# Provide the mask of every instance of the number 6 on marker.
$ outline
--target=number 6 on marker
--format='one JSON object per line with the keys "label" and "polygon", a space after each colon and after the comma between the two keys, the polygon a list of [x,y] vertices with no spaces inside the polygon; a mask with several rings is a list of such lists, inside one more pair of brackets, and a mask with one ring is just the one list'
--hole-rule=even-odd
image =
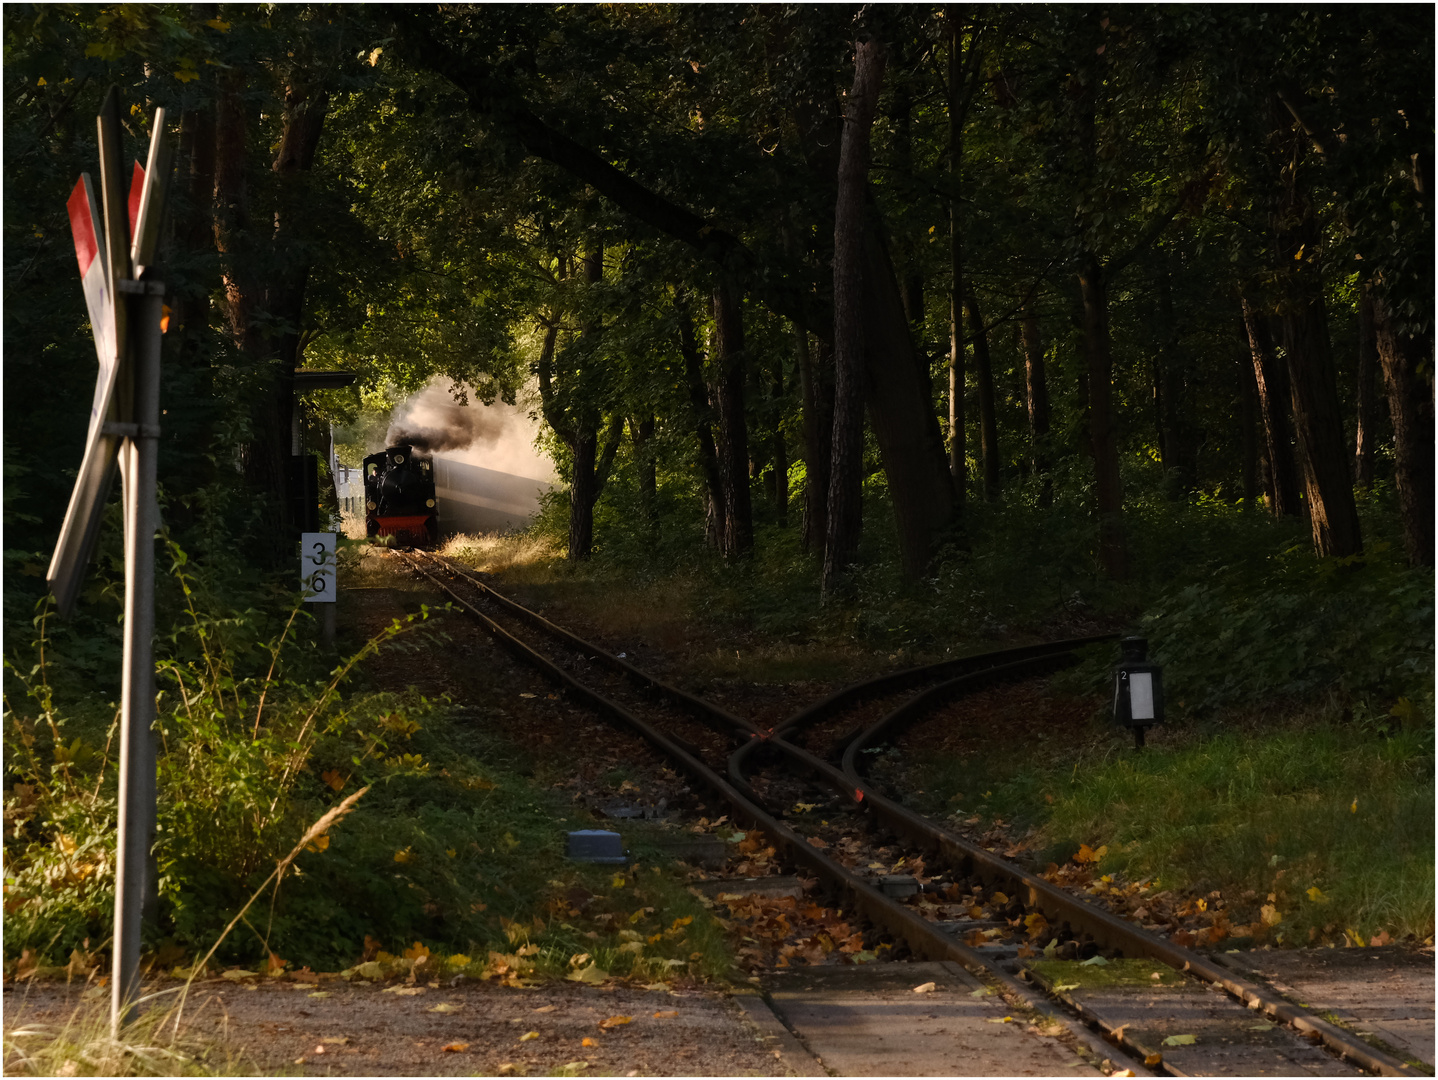
{"label": "number 6 on marker", "polygon": [[301,584],[305,602],[336,602],[335,579],[337,533],[302,533],[302,563],[312,564],[316,569],[311,570],[309,565],[302,565]]}

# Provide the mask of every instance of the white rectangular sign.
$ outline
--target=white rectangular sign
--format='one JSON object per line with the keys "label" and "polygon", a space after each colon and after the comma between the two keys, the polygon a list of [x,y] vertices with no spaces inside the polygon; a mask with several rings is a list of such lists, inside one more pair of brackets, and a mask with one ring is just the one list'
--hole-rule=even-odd
{"label": "white rectangular sign", "polygon": [[301,555],[301,586],[305,602],[332,603],[336,601],[336,555],[337,533],[304,532],[302,536]]}

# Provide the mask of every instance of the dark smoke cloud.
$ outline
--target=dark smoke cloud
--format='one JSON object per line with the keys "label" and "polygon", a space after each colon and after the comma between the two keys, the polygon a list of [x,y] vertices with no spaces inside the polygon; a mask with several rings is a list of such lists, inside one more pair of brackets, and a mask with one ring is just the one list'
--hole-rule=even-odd
{"label": "dark smoke cloud", "polygon": [[[472,389],[468,389],[468,406],[456,406],[448,378],[437,378],[427,387],[394,410],[384,446],[407,441],[426,454],[437,453],[484,468],[550,483],[556,480],[551,462],[534,448],[538,425],[523,408],[497,402],[485,407]],[[373,452],[384,448],[375,446],[368,449]]]}
{"label": "dark smoke cloud", "polygon": [[463,450],[478,445],[493,444],[503,433],[503,422],[486,409],[476,405],[460,406],[454,403],[448,392],[432,385],[409,402],[404,410],[393,417],[386,439],[389,446],[407,443],[426,453]]}

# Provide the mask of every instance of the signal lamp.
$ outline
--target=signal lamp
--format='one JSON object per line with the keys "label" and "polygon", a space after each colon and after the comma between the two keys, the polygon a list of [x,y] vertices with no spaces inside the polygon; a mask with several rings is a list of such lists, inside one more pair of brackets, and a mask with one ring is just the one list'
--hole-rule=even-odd
{"label": "signal lamp", "polygon": [[1161,666],[1147,661],[1147,639],[1134,636],[1121,640],[1122,657],[1115,670],[1113,716],[1116,723],[1133,729],[1136,748],[1144,745],[1145,728],[1163,723],[1164,709]]}

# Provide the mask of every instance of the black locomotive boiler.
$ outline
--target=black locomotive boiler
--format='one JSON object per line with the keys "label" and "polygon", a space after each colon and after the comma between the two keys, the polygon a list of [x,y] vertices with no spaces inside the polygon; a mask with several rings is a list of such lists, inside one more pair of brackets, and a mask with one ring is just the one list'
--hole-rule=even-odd
{"label": "black locomotive boiler", "polygon": [[433,463],[431,458],[416,453],[412,444],[402,443],[365,458],[363,464],[367,535],[371,538],[389,537],[396,546],[430,548],[437,546],[439,536]]}

